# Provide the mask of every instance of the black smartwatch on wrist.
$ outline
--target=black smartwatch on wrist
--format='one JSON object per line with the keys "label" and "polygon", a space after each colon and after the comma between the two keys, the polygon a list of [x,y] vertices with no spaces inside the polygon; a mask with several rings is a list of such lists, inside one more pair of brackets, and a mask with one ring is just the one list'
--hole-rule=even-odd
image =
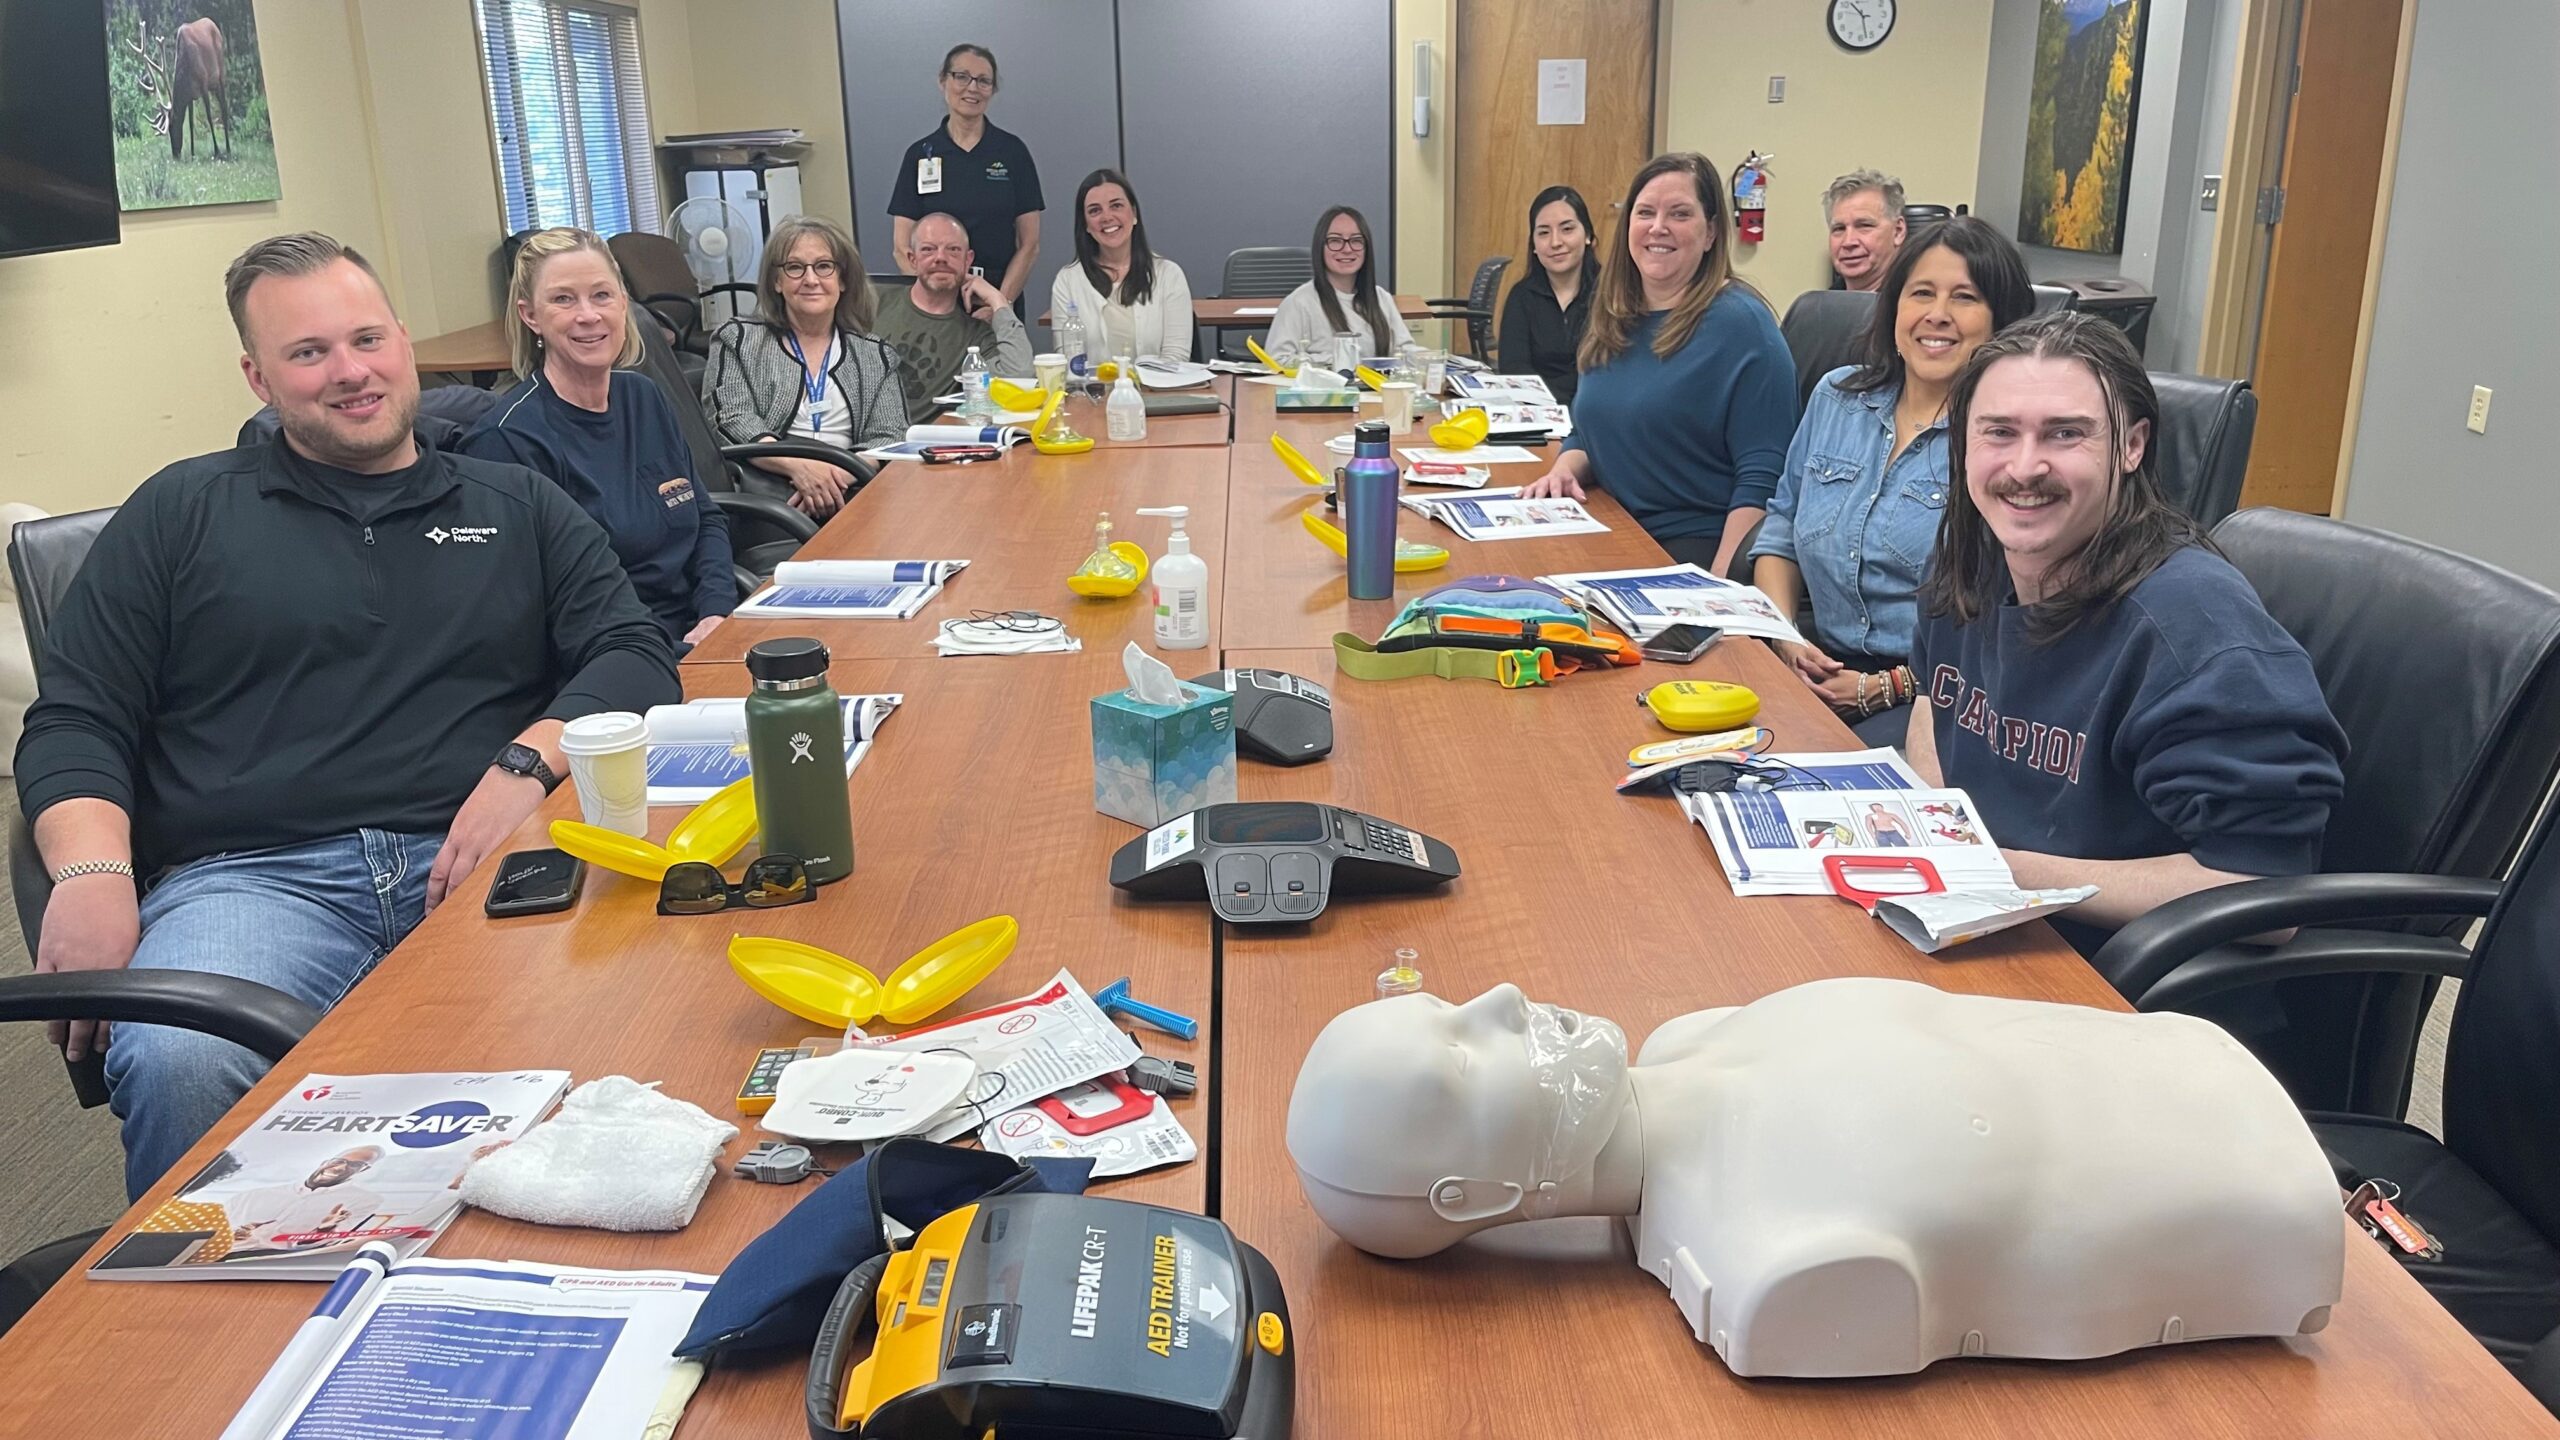
{"label": "black smartwatch on wrist", "polygon": [[502,748],[497,757],[491,762],[492,768],[537,780],[544,788],[546,795],[557,789],[562,779],[550,770],[538,750],[524,744],[512,742]]}

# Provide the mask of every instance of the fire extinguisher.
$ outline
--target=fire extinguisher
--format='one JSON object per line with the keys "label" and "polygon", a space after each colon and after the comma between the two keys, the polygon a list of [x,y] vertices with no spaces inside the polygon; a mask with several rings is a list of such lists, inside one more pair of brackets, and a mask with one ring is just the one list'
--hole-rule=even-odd
{"label": "fire extinguisher", "polygon": [[1753,150],[1735,171],[1732,188],[1736,215],[1736,238],[1740,243],[1759,244],[1765,237],[1765,213],[1769,163],[1774,157]]}

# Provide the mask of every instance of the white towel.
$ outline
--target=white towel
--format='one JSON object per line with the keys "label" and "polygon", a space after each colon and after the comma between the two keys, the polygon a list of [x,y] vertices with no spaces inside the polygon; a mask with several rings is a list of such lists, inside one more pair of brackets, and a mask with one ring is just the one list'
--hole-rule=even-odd
{"label": "white towel", "polygon": [[508,1217],[539,1224],[581,1226],[620,1231],[673,1231],[688,1224],[715,1172],[721,1148],[739,1132],[736,1126],[627,1077],[609,1076],[580,1085],[565,1098],[556,1114],[515,1142],[476,1161],[465,1173],[460,1194],[464,1202]]}

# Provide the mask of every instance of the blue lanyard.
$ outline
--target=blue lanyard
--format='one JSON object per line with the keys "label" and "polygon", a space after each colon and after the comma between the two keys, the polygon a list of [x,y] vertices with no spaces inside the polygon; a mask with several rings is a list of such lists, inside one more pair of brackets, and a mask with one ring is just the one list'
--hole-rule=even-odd
{"label": "blue lanyard", "polygon": [[817,413],[822,409],[827,388],[827,376],[834,362],[839,342],[838,338],[832,336],[820,370],[814,380],[810,377],[804,354],[795,336],[786,336],[785,341],[799,365],[802,387],[812,409],[812,422],[814,426]]}

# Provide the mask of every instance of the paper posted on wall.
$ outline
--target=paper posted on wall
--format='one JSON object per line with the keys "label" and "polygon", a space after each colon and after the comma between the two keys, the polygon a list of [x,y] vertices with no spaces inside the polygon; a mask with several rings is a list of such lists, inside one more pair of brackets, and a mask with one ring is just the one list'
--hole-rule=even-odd
{"label": "paper posted on wall", "polygon": [[1706,831],[1736,896],[1833,894],[1823,861],[1829,856],[1902,858],[1916,855],[1928,862],[1948,890],[2016,889],[2016,881],[1968,795],[1957,789],[1810,789],[1681,794],[1682,809]]}
{"label": "paper posted on wall", "polygon": [[368,1246],[342,1271],[225,1430],[220,1440],[373,1440],[393,1436],[504,1436],[516,1440],[594,1440],[641,1436],[668,1408],[679,1410],[700,1365],[672,1357],[715,1277],[690,1272],[589,1270],[516,1261],[416,1259],[394,1263],[387,1247]]}
{"label": "paper posted on wall", "polygon": [[1762,590],[1722,578],[1693,563],[1640,569],[1548,575],[1537,577],[1584,600],[1639,643],[1678,623],[1688,623],[1723,632],[1802,644],[1805,638]]}
{"label": "paper posted on wall", "polygon": [[460,1206],[459,1183],[471,1160],[521,1137],[559,1099],[570,1078],[565,1070],[354,1076],[306,1075],[180,1189],[142,1218],[88,1273],[98,1279],[334,1279],[356,1249],[371,1241],[387,1241],[398,1258],[416,1254],[447,1226]]}

